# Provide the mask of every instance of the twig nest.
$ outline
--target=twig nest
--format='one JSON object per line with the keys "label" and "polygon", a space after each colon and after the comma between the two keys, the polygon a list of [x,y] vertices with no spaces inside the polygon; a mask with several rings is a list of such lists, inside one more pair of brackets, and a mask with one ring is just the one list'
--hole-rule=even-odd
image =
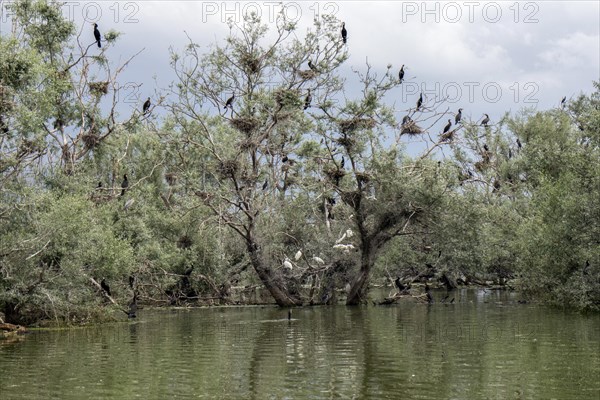
{"label": "twig nest", "polygon": [[260,122],[257,118],[253,117],[238,117],[231,119],[230,124],[236,129],[248,136],[249,136],[260,126]]}
{"label": "twig nest", "polygon": [[99,82],[89,82],[88,87],[89,85],[90,92],[94,95],[99,96],[106,95],[108,92],[109,81],[101,81]]}
{"label": "twig nest", "polygon": [[348,120],[343,120],[339,122],[339,126],[342,133],[350,133],[362,129],[371,129],[375,127],[376,123],[374,119],[370,118],[360,118],[356,117]]}
{"label": "twig nest", "polygon": [[88,149],[90,149],[94,148],[99,144],[100,140],[99,136],[95,133],[87,133],[82,136],[82,139],[85,145]]}
{"label": "twig nest", "polygon": [[335,140],[337,143],[343,146],[347,149],[350,150],[353,148],[356,143],[355,139],[352,138],[347,136],[343,136]]}
{"label": "twig nest", "polygon": [[357,191],[352,191],[350,192],[343,192],[341,193],[341,197],[344,202],[345,203],[351,207],[355,208],[359,203],[361,194]]}
{"label": "twig nest", "polygon": [[300,77],[301,78],[305,80],[309,80],[314,78],[317,76],[317,72],[312,70],[300,70],[298,74]]}
{"label": "twig nest", "polygon": [[237,172],[238,168],[238,163],[234,160],[224,160],[219,163],[219,171],[223,176],[228,177],[233,175]]}
{"label": "twig nest", "polygon": [[423,133],[423,130],[413,121],[408,121],[407,123],[402,125],[401,134],[412,135],[417,135]]}

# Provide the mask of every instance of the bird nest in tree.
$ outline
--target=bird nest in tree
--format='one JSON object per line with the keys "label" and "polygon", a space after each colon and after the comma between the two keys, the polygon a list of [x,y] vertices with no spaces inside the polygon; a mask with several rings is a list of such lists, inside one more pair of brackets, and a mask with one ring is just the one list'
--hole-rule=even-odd
{"label": "bird nest in tree", "polygon": [[339,122],[340,129],[344,133],[350,133],[362,129],[373,129],[376,125],[376,121],[371,118],[360,118],[356,117],[348,120],[344,120]]}
{"label": "bird nest in tree", "polygon": [[337,143],[343,146],[347,149],[349,150],[353,148],[356,143],[355,139],[345,136],[343,137],[341,137],[335,140]]}
{"label": "bird nest in tree", "polygon": [[283,107],[304,107],[304,101],[299,98],[300,93],[296,90],[284,89],[277,89],[274,94],[276,102]]}
{"label": "bird nest in tree", "polygon": [[248,53],[245,53],[241,55],[240,59],[241,63],[246,71],[248,71],[251,73],[256,73],[259,71],[260,67],[260,60],[252,54]]}
{"label": "bird nest in tree", "polygon": [[177,243],[177,247],[181,249],[188,249],[192,246],[193,242],[191,238],[188,236],[184,234],[179,238]]}
{"label": "bird nest in tree", "polygon": [[333,168],[335,169],[329,169],[325,171],[325,173],[331,180],[335,182],[339,182],[339,180],[345,176],[345,171],[341,169]]}
{"label": "bird nest in tree", "polygon": [[108,81],[102,81],[98,82],[91,82],[88,84],[91,93],[98,96],[105,95],[108,93],[108,89],[109,83]]}
{"label": "bird nest in tree", "polygon": [[352,191],[350,192],[343,192],[341,193],[341,197],[344,202],[345,203],[351,207],[355,208],[359,203],[361,194],[357,191]]}
{"label": "bird nest in tree", "polygon": [[357,172],[356,174],[357,180],[363,183],[367,183],[370,181],[370,177],[367,173],[361,172]]}
{"label": "bird nest in tree", "polygon": [[221,175],[225,177],[229,177],[233,175],[237,172],[238,168],[238,163],[234,160],[226,160],[221,162],[220,161],[218,168]]}
{"label": "bird nest in tree", "polygon": [[239,117],[233,118],[230,122],[233,127],[243,133],[249,136],[257,129],[260,124],[259,120],[254,117]]}
{"label": "bird nest in tree", "polygon": [[174,173],[166,173],[165,176],[165,178],[167,182],[170,186],[172,186],[176,183],[177,179],[177,175]]}
{"label": "bird nest in tree", "polygon": [[412,121],[408,121],[407,123],[402,125],[401,135],[402,134],[413,135],[417,135],[423,133],[423,131],[416,123]]}
{"label": "bird nest in tree", "polygon": [[91,149],[95,147],[100,143],[100,139],[98,135],[94,133],[87,133],[82,136],[82,139],[84,143],[87,148]]}
{"label": "bird nest in tree", "polygon": [[304,80],[308,80],[312,79],[317,76],[317,72],[312,70],[302,70],[297,74]]}

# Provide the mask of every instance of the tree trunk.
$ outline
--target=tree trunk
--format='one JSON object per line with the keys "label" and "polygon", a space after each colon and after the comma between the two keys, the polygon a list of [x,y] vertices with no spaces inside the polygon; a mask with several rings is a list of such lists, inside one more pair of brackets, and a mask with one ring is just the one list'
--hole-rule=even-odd
{"label": "tree trunk", "polygon": [[265,264],[260,256],[259,252],[254,244],[249,244],[249,253],[251,262],[260,279],[280,307],[286,307],[302,305],[302,301],[294,296],[290,295],[280,278]]}
{"label": "tree trunk", "polygon": [[370,272],[372,268],[372,259],[370,256],[370,250],[363,251],[361,259],[361,267],[359,272],[355,278],[352,284],[346,301],[346,305],[359,305],[365,300],[366,290],[368,283]]}

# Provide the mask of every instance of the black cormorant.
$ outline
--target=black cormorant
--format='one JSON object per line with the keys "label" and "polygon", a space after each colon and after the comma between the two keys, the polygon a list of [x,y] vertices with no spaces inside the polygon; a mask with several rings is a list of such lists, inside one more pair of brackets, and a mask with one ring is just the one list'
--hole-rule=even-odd
{"label": "black cormorant", "polygon": [[403,292],[406,288],[406,286],[401,283],[400,277],[397,277],[394,282],[396,287],[397,288],[399,292]]}
{"label": "black cormorant", "polygon": [[148,112],[151,105],[151,101],[149,96],[145,102],[144,101],[143,108],[143,114],[146,114]]}
{"label": "black cormorant", "polygon": [[420,108],[422,104],[423,100],[423,98],[422,93],[421,93],[419,98],[417,102],[417,112]]}
{"label": "black cormorant", "polygon": [[411,121],[411,117],[408,115],[407,115],[403,117],[402,121],[402,125],[404,125]]}
{"label": "black cormorant", "polygon": [[488,148],[487,144],[484,143],[483,147],[486,152],[490,151],[489,150],[489,146]]}
{"label": "black cormorant", "polygon": [[99,48],[101,48],[101,35],[98,29],[98,26],[95,22],[94,25],[94,36],[96,41]]}
{"label": "black cormorant", "polygon": [[291,320],[292,318],[292,313],[291,309],[289,310],[288,311],[288,320]]}
{"label": "black cormorant", "polygon": [[235,94],[233,93],[231,97],[226,101],[224,109],[227,109],[229,107],[233,109],[233,103],[235,98]]}
{"label": "black cormorant", "polygon": [[400,71],[399,72],[399,82],[402,83],[404,76],[405,73],[404,68],[404,63],[401,67]]}
{"label": "black cormorant", "polygon": [[308,65],[311,70],[316,72],[316,67],[312,62],[312,60],[309,60],[308,63]]}
{"label": "black cormorant", "polygon": [[121,192],[121,196],[124,196],[125,192],[129,185],[128,180],[127,174],[124,174],[123,176],[123,180],[121,184],[122,191]]}
{"label": "black cormorant", "polygon": [[135,277],[132,275],[130,275],[129,278],[129,285],[132,290],[134,287],[135,281]]}
{"label": "black cormorant", "polygon": [[265,179],[264,184],[263,182],[262,189],[263,191],[267,189],[268,185],[268,179]]}
{"label": "black cormorant", "polygon": [[561,101],[561,106],[564,108],[566,105],[566,100],[567,100],[566,96],[564,96]]}
{"label": "black cormorant", "polygon": [[522,147],[522,144],[518,138],[517,137],[516,142],[519,149],[523,148]]}
{"label": "black cormorant", "polygon": [[488,114],[484,114],[485,116],[486,117],[482,120],[481,125],[486,127],[489,122],[490,121],[489,116]]}
{"label": "black cormorant", "polygon": [[459,124],[461,122],[462,116],[462,108],[460,108],[459,107],[458,112],[455,117],[455,125]]}
{"label": "black cormorant", "polygon": [[108,284],[106,283],[105,279],[102,279],[100,285],[104,292],[109,296],[111,296],[110,288]]}
{"label": "black cormorant", "polygon": [[341,34],[344,45],[345,44],[347,43],[347,31],[345,27],[345,22],[343,22],[342,25]]}
{"label": "black cormorant", "polygon": [[310,89],[308,89],[306,97],[305,96],[304,110],[308,109],[310,106],[312,98]]}
{"label": "black cormorant", "polygon": [[345,160],[343,156],[342,155],[340,166],[341,169],[343,169],[345,164]]}
{"label": "black cormorant", "polygon": [[451,120],[452,119],[448,119],[448,124],[444,127],[443,132],[443,133],[447,133],[450,129],[452,125]]}
{"label": "black cormorant", "polygon": [[96,188],[97,190],[102,189],[102,185],[103,186],[101,181],[99,182],[98,183],[98,184]]}

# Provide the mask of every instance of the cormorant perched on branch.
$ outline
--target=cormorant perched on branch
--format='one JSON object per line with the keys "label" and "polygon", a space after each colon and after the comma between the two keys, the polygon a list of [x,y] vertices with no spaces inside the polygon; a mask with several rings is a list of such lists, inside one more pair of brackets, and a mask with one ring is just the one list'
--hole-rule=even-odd
{"label": "cormorant perched on branch", "polygon": [[101,181],[99,182],[98,183],[98,184],[96,188],[98,190],[102,189],[103,186]]}
{"label": "cormorant perched on branch", "polygon": [[129,278],[129,285],[131,289],[134,289],[135,279],[136,278],[132,275],[130,275]]}
{"label": "cormorant perched on branch", "polygon": [[121,192],[121,196],[124,196],[125,192],[129,185],[128,180],[127,174],[124,174],[123,176],[123,180],[121,184],[122,191]]}
{"label": "cormorant perched on branch", "polygon": [[455,117],[455,125],[459,124],[461,122],[462,116],[462,108],[460,108],[459,107],[458,112]]}
{"label": "cormorant perched on branch", "polygon": [[450,129],[452,125],[451,119],[448,119],[448,123],[445,127],[444,126],[443,133],[447,133]]}
{"label": "cormorant perched on branch", "polygon": [[397,277],[394,282],[396,287],[400,293],[401,292],[402,292],[408,288],[401,282],[400,277]]}
{"label": "cormorant perched on branch", "polygon": [[487,144],[484,143],[483,147],[486,152],[489,152],[489,146],[488,148]]}
{"label": "cormorant perched on branch", "polygon": [[345,22],[343,22],[342,25],[341,34],[344,45],[345,44],[347,43],[347,31],[345,27]]}
{"label": "cormorant perched on branch", "polygon": [[268,179],[265,179],[264,184],[263,182],[262,189],[263,191],[267,189],[268,185]]}
{"label": "cormorant perched on branch", "polygon": [[411,117],[408,115],[407,115],[403,117],[402,121],[402,125],[408,124],[407,123],[412,121]]}
{"label": "cormorant perched on branch", "polygon": [[399,82],[402,83],[404,76],[405,73],[404,68],[404,63],[401,67],[400,71],[399,72]]}
{"label": "cormorant perched on branch", "polygon": [[106,283],[105,279],[102,279],[100,285],[104,292],[109,296],[111,296],[110,288],[108,284]]}
{"label": "cormorant perched on branch", "polygon": [[233,93],[231,97],[226,101],[224,109],[227,109],[229,107],[233,109],[233,103],[235,98],[235,94]]}
{"label": "cormorant perched on branch", "polygon": [[522,147],[522,144],[518,138],[517,137],[516,142],[519,149],[523,148]]}
{"label": "cormorant perched on branch", "polygon": [[343,156],[342,156],[340,165],[340,169],[343,169],[345,164],[345,160]]}
{"label": "cormorant perched on branch", "polygon": [[98,29],[98,27],[97,23],[94,23],[94,36],[98,46],[98,48],[101,48],[101,35]]}
{"label": "cormorant perched on branch", "polygon": [[419,98],[417,102],[417,111],[419,110],[423,102],[423,98],[422,93],[421,93]]}
{"label": "cormorant perched on branch", "polygon": [[312,60],[309,60],[308,63],[308,65],[311,70],[316,72],[316,70],[317,70],[315,65],[312,62]]}
{"label": "cormorant perched on branch", "polygon": [[484,114],[485,116],[486,117],[482,120],[481,125],[483,126],[487,126],[489,122],[490,121],[489,116],[488,114]]}
{"label": "cormorant perched on branch", "polygon": [[308,109],[310,107],[312,98],[310,88],[309,88],[305,99],[304,110]]}
{"label": "cormorant perched on branch", "polygon": [[146,114],[148,112],[151,105],[151,101],[149,96],[145,102],[144,101],[143,108],[143,114]]}
{"label": "cormorant perched on branch", "polygon": [[564,96],[561,101],[561,107],[563,107],[563,109],[566,105],[566,98],[567,100],[566,96]]}

